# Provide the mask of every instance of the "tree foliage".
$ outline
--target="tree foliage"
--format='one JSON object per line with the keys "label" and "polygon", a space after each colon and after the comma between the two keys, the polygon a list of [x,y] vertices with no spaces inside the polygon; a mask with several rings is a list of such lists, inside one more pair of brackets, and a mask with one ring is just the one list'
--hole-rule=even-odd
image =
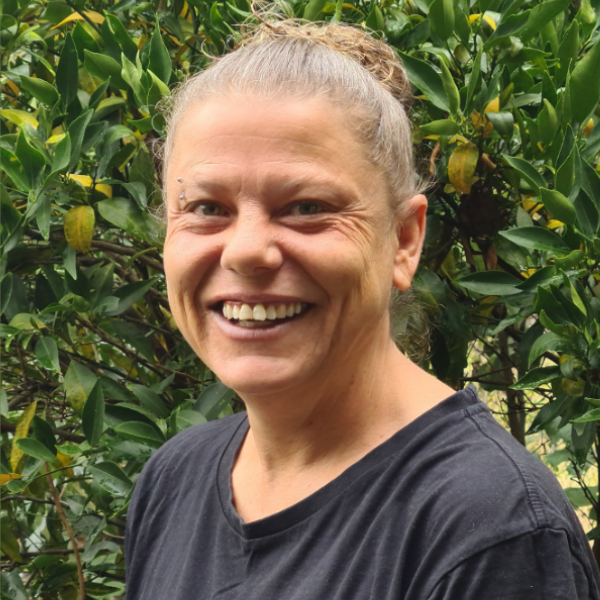
{"label": "tree foliage", "polygon": [[[177,83],[235,45],[240,23],[255,19],[248,0],[73,1],[5,0],[2,17],[1,192],[2,430],[2,593],[11,598],[78,598],[121,597],[124,587],[123,535],[128,502],[138,474],[153,451],[184,428],[229,414],[239,407],[232,391],[217,381],[181,337],[169,311],[161,257],[163,225],[154,215],[161,206],[160,149],[165,123],[156,105]],[[471,380],[502,397],[511,432],[520,440],[543,430],[561,447],[552,460],[566,462],[580,485],[569,493],[574,504],[589,507],[592,523],[597,522],[598,490],[585,484],[585,471],[599,466],[600,378],[600,203],[599,151],[600,45],[599,0],[433,0],[298,2],[277,5],[285,16],[363,24],[398,50],[418,97],[412,115],[415,152],[431,178],[427,241],[415,288],[433,317],[430,355],[424,366],[458,389]],[[401,316],[400,328],[410,326],[411,314]]]}

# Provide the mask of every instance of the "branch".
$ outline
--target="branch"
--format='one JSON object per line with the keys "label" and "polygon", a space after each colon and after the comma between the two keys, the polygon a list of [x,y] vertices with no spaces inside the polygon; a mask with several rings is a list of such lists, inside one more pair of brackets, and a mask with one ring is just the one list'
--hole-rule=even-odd
{"label": "branch", "polygon": [[[47,504],[54,504],[54,501],[50,500],[40,499],[41,498],[30,497],[18,494],[11,495],[1,498],[1,502],[16,500],[23,501],[28,501],[36,503]],[[68,508],[68,504],[66,502],[60,501],[63,506]]]}
{"label": "branch", "polygon": [[43,464],[46,472],[46,477],[51,495],[58,513],[64,525],[71,542],[77,567],[80,591],[80,596],[81,600],[85,600],[85,582],[83,574],[83,570],[78,546],[72,530],[67,518],[62,507],[60,499],[52,480],[47,462]]}
{"label": "branch", "polygon": [[[87,439],[83,436],[76,434],[70,432],[62,429],[51,427],[54,434],[66,440],[71,441],[77,443],[81,443]],[[16,430],[16,426],[4,418],[1,419],[0,426],[1,432],[9,432],[14,433]]]}
{"label": "branch", "polygon": [[101,240],[92,240],[91,246],[102,250],[107,250],[118,254],[130,256],[136,256],[136,259],[145,264],[151,267],[159,272],[164,273],[164,268],[163,264],[144,255],[138,253],[140,252],[132,248],[129,248]]}

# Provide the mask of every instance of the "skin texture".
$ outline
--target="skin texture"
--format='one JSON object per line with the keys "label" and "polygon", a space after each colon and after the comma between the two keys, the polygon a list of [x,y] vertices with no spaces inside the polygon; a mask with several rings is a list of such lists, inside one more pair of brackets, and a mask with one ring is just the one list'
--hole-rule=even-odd
{"label": "skin texture", "polygon": [[[245,400],[251,428],[240,450],[231,478],[236,509],[245,521],[257,520],[291,505],[321,487],[401,428],[454,391],[420,370],[399,352],[389,337],[388,301],[392,284],[401,290],[408,289],[418,264],[425,228],[426,199],[421,194],[408,200],[400,214],[391,210],[378,168],[367,161],[365,152],[340,110],[323,99],[269,102],[261,98],[232,96],[191,107],[179,124],[167,176],[168,227],[164,253],[169,297],[174,317],[186,339],[204,362]],[[254,302],[282,301],[308,303],[311,309],[284,325],[266,330],[246,330],[232,325],[212,308],[222,300]]]}

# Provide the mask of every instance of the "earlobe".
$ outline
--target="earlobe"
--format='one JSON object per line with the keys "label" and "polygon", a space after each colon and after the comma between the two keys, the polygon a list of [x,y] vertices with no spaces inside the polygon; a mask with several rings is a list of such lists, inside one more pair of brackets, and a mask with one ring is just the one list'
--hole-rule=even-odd
{"label": "earlobe", "polygon": [[398,243],[397,249],[394,259],[394,267],[393,284],[400,291],[408,290],[418,266],[425,235],[427,204],[427,198],[420,193],[407,200],[399,212],[396,232]]}

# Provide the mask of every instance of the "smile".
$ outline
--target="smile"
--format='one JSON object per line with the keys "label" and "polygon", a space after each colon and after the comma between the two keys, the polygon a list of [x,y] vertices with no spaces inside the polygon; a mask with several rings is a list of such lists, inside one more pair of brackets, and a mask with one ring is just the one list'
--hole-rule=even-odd
{"label": "smile", "polygon": [[267,327],[291,320],[307,311],[311,305],[299,302],[293,303],[245,303],[224,301],[220,310],[225,318],[237,326],[248,328],[260,328]]}

